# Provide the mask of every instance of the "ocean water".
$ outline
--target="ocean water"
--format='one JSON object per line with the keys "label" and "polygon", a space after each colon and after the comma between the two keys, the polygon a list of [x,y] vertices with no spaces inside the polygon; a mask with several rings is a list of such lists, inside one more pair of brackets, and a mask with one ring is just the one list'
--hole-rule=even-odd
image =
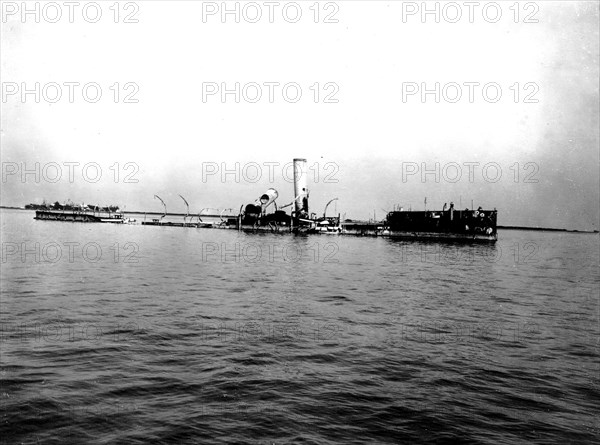
{"label": "ocean water", "polygon": [[67,443],[243,443],[266,444],[309,443],[549,443],[596,443],[600,442],[599,234],[501,230],[496,245],[404,242],[380,238],[240,233],[236,231],[33,221],[34,212],[2,210],[1,321],[1,441],[8,444]]}

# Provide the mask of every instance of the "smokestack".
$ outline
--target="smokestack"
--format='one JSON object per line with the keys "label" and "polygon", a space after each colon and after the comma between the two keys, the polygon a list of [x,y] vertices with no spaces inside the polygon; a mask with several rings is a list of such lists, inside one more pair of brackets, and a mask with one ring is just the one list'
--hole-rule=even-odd
{"label": "smokestack", "polygon": [[304,159],[297,158],[293,160],[294,172],[294,182],[295,210],[297,217],[302,209],[308,213],[308,199],[307,176],[307,160]]}

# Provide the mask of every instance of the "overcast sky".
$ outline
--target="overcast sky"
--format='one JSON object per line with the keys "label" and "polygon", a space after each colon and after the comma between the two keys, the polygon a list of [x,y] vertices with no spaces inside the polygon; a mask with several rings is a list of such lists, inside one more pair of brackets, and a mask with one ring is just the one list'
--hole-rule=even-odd
{"label": "overcast sky", "polygon": [[[130,210],[162,210],[154,194],[164,197],[171,212],[185,212],[181,193],[195,212],[205,207],[236,208],[253,201],[269,187],[278,189],[280,205],[293,200],[293,185],[285,180],[284,165],[297,156],[308,159],[311,211],[321,213],[328,199],[339,197],[336,209],[349,218],[381,217],[396,204],[415,209],[442,207],[446,201],[464,207],[498,208],[501,224],[592,229],[599,228],[599,2],[525,2],[510,10],[514,2],[499,2],[502,15],[496,22],[496,8],[479,6],[470,12],[464,2],[440,3],[439,24],[433,14],[421,17],[420,2],[353,1],[323,2],[298,2],[302,16],[294,23],[298,7],[281,2],[274,7],[271,24],[268,6],[261,2],[246,7],[240,2],[240,24],[232,14],[220,17],[221,2],[163,1],[121,2],[117,18],[111,2],[98,2],[103,16],[94,24],[96,10],[81,1],[69,21],[69,9],[58,1],[62,17],[57,21],[57,8],[40,2],[40,24],[32,13],[23,17],[20,2],[3,2],[1,57],[2,91],[1,135],[3,171],[1,204],[19,206],[42,199],[120,205]],[[232,95],[211,94],[217,86],[232,89],[240,82],[239,104]],[[89,87],[84,98],[82,85],[96,82],[103,96],[94,104],[95,88]],[[423,96],[415,88],[433,88],[440,82],[439,104],[434,93]],[[34,93],[21,96],[23,86],[32,90],[40,83],[39,104]],[[237,181],[233,172],[222,178],[222,167],[235,171],[240,164]],[[37,162],[41,171],[22,177],[23,167],[34,171]],[[62,169],[62,177],[54,182],[57,163]],[[103,177],[92,183],[98,165]],[[61,87],[62,97],[57,100],[55,82]],[[69,81],[73,89],[73,103],[69,102]],[[258,163],[263,175],[255,183]],[[294,103],[297,86],[303,95]],[[422,177],[423,166],[433,172]],[[251,24],[260,9],[262,17]],[[269,82],[274,96],[269,101]],[[498,85],[502,96],[496,101]]]}

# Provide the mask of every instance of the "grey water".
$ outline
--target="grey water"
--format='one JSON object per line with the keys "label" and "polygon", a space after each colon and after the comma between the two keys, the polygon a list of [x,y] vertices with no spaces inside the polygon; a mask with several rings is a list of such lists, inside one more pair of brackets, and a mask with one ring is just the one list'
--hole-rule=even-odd
{"label": "grey water", "polygon": [[599,234],[501,230],[496,245],[404,242],[387,239],[323,235],[247,234],[229,230],[35,221],[33,211],[1,210],[2,251],[0,324],[1,378],[1,440],[5,443],[140,443],[234,443],[275,444],[300,443],[596,443],[600,442],[599,279]]}

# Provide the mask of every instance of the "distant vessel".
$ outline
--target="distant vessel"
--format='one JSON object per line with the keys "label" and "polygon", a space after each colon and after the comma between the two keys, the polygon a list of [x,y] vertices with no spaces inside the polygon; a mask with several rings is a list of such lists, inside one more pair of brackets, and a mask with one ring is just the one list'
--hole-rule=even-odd
{"label": "distant vessel", "polygon": [[45,202],[41,205],[29,204],[26,208],[36,208],[36,215],[34,219],[43,220],[77,222],[108,223],[124,223],[123,215],[118,206],[109,206],[105,207],[74,204],[69,202],[65,204],[61,204],[57,202],[53,204],[46,204]]}
{"label": "distant vessel", "polygon": [[34,219],[39,220],[68,221],[66,222],[82,222],[105,223],[117,223],[122,224],[124,221],[122,213],[107,214],[93,213],[75,211],[65,211],[43,210],[36,210],[36,215]]}

